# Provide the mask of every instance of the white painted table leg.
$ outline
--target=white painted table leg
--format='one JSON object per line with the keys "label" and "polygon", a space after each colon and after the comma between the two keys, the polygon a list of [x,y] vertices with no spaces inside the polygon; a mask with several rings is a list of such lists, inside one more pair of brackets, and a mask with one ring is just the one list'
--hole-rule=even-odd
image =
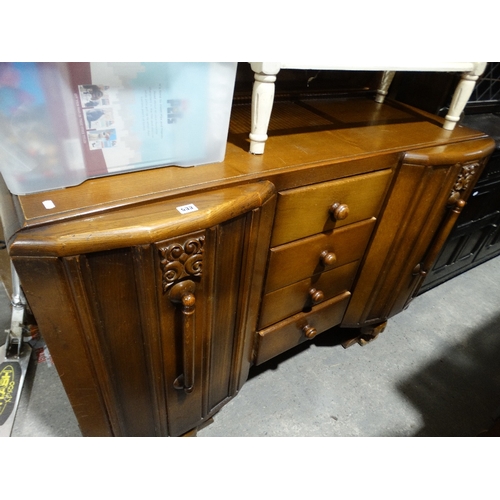
{"label": "white painted table leg", "polygon": [[454,93],[448,113],[445,118],[445,122],[442,127],[447,130],[453,130],[456,124],[460,119],[462,113],[473,91],[479,76],[484,70],[484,66],[483,68],[472,72],[463,73],[460,81]]}
{"label": "white painted table leg", "polygon": [[250,152],[254,154],[264,154],[265,144],[268,137],[267,133],[274,100],[275,88],[276,74],[255,73],[255,81],[253,86],[251,116],[251,133],[249,134],[250,142]]}
{"label": "white painted table leg", "polygon": [[382,77],[377,93],[375,97],[375,101],[379,103],[383,103],[388,93],[389,88],[395,75],[395,71],[384,71]]}

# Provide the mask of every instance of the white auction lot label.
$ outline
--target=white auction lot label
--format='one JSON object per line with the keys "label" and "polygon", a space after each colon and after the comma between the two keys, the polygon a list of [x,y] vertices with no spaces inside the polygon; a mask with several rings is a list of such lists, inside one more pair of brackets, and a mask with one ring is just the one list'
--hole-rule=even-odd
{"label": "white auction lot label", "polygon": [[176,207],[176,209],[182,214],[184,214],[196,211],[199,209],[193,204],[189,204],[184,206]]}

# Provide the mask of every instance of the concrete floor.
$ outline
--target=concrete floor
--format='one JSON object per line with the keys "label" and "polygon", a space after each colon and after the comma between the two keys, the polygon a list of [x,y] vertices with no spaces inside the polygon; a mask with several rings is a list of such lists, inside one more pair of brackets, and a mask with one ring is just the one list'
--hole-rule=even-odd
{"label": "concrete floor", "polygon": [[[239,394],[216,415],[213,423],[198,432],[198,437],[291,436],[367,437],[375,436],[475,436],[491,426],[500,413],[500,256],[416,298],[408,309],[390,320],[387,328],[375,341],[363,347],[356,345],[346,349],[339,345],[335,330],[321,335],[306,345],[301,346],[253,370],[250,378]],[[50,357],[43,357],[38,361],[32,360],[12,432],[13,437],[50,436],[81,436],[79,428],[54,366],[50,362]],[[4,289],[0,293],[0,332],[9,325],[11,308]]]}

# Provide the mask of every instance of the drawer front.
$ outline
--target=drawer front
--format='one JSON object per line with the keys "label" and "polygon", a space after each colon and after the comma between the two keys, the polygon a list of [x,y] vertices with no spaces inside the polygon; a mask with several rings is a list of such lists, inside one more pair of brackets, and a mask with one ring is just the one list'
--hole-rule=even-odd
{"label": "drawer front", "polygon": [[275,225],[272,237],[271,246],[275,246],[366,219],[377,216],[381,204],[389,182],[392,176],[392,170],[387,170],[351,177],[290,190],[279,193],[276,212]]}
{"label": "drawer front", "polygon": [[334,297],[350,289],[358,267],[359,261],[355,261],[327,272],[316,275],[270,293],[265,296],[263,301],[259,328],[263,328]]}
{"label": "drawer front", "polygon": [[266,284],[266,293],[268,293],[321,272],[330,270],[360,259],[364,252],[373,229],[376,219],[372,218],[367,220],[325,233],[322,233],[271,249],[269,261],[269,269]]}
{"label": "drawer front", "polygon": [[255,359],[255,364],[258,365],[294,347],[307,340],[306,332],[310,332],[313,327],[318,334],[334,326],[340,324],[349,301],[350,295],[349,291],[331,300],[317,306],[307,313],[300,313],[268,328],[259,332],[257,336],[257,349]]}

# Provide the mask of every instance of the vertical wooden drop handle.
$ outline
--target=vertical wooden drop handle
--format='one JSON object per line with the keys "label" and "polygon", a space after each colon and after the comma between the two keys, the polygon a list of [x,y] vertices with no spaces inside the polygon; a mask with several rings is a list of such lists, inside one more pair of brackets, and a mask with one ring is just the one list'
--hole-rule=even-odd
{"label": "vertical wooden drop handle", "polygon": [[196,299],[194,294],[195,288],[195,282],[188,280],[175,284],[170,291],[169,297],[172,302],[181,306],[182,320],[183,356],[183,372],[174,382],[175,389],[182,389],[187,393],[191,393],[194,387],[195,367],[195,305]]}
{"label": "vertical wooden drop handle", "polygon": [[462,210],[466,204],[465,200],[458,199],[453,208],[446,217],[441,227],[431,244],[423,261],[414,268],[413,274],[419,274],[420,276],[415,285],[413,295],[419,290],[432,266],[433,265],[456,222]]}
{"label": "vertical wooden drop handle", "polygon": [[438,256],[451,231],[455,225],[458,218],[466,203],[463,199],[458,199],[453,208],[448,214],[438,233],[434,238],[423,262],[420,274],[426,275],[430,270],[434,262]]}

